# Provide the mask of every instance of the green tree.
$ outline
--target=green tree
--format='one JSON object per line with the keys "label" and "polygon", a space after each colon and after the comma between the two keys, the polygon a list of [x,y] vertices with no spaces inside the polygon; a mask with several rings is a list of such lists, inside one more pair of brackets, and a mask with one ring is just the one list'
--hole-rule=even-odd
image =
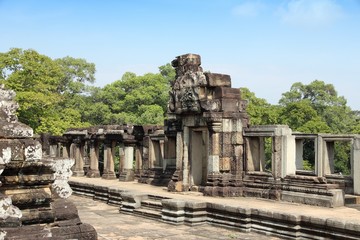
{"label": "green tree", "polygon": [[249,114],[250,118],[250,123],[253,125],[277,124],[278,122],[280,108],[278,106],[272,105],[266,101],[267,100],[260,98],[255,97],[255,93],[251,92],[248,88],[241,88],[241,93],[242,99],[244,99],[248,101],[247,112]]}
{"label": "green tree", "polygon": [[[290,117],[291,113],[281,119],[283,122],[288,123],[291,128],[297,129],[301,126],[304,126],[307,122],[309,126],[308,129],[313,130],[315,124],[321,124],[321,128],[317,127],[317,132],[322,131],[336,133],[349,133],[353,132],[356,120],[355,116],[351,110],[346,104],[346,99],[342,96],[338,96],[337,92],[332,84],[327,84],[322,81],[316,80],[307,85],[305,85],[299,82],[293,84],[290,90],[282,95],[279,103],[284,109],[283,114],[290,111],[296,114]],[[325,122],[328,127],[323,126]],[[292,120],[286,118],[292,118]]]}
{"label": "green tree", "polygon": [[[293,84],[289,92],[284,93],[279,103],[282,107],[280,115],[280,122],[284,124],[288,124],[293,130],[308,133],[350,133],[358,131],[359,127],[358,119],[355,113],[346,104],[346,100],[343,96],[338,96],[337,92],[332,84],[327,84],[322,81],[316,80],[307,85],[298,82]],[[349,160],[350,152],[348,144],[340,142],[335,142],[335,171],[345,174],[349,174]],[[304,151],[304,157],[307,161],[307,168],[313,168],[314,160],[314,153],[313,144],[306,142],[304,146],[309,146]]]}
{"label": "green tree", "polygon": [[[169,82],[174,74],[171,65],[164,65],[159,68],[161,73],[148,73],[138,77],[135,73],[127,72],[123,75],[121,79],[105,86],[101,89],[94,91],[92,95],[94,102],[101,103],[102,108],[105,112],[103,122],[105,124],[120,124],[124,123],[141,124],[163,124],[165,111],[167,107],[169,87]],[[108,105],[108,109],[104,107]]]}
{"label": "green tree", "polygon": [[68,127],[88,125],[87,122],[83,124],[78,116],[82,116],[76,108],[65,103],[72,97],[66,93],[77,94],[85,88],[77,88],[73,83],[78,82],[93,81],[94,77],[91,70],[93,65],[89,64],[90,67],[85,67],[86,63],[84,59],[77,60],[68,57],[60,60],[54,60],[31,49],[27,50],[23,50],[19,48],[14,48],[5,53],[0,53],[0,82],[17,93],[17,101],[20,107],[18,111],[19,122],[20,121],[32,127],[36,133],[45,132],[49,132],[55,134],[61,134]]}
{"label": "green tree", "polygon": [[78,94],[86,91],[87,87],[86,83],[95,83],[95,74],[96,70],[95,68],[95,64],[89,63],[84,59],[78,59],[67,56],[59,59],[55,59],[55,63],[56,63],[60,66],[62,71],[64,75],[60,80],[58,84],[57,91],[60,93]]}
{"label": "green tree", "polygon": [[176,71],[175,70],[170,63],[167,63],[167,64],[160,66],[159,69],[160,74],[170,83],[170,82],[175,80],[176,75]]}

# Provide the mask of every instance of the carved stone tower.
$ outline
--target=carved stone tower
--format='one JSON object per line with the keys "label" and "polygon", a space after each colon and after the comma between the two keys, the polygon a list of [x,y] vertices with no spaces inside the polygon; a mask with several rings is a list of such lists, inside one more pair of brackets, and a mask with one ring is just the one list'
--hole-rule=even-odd
{"label": "carved stone tower", "polygon": [[[172,153],[165,150],[176,158],[176,170],[167,188],[171,191],[203,191],[206,195],[241,196],[242,187],[243,155],[244,145],[242,132],[243,128],[248,126],[248,116],[246,112],[246,101],[241,99],[240,89],[231,88],[231,80],[229,75],[204,72],[201,67],[201,59],[199,55],[193,54],[186,54],[177,57],[171,62],[176,71],[176,78],[172,84],[165,129],[166,139],[166,148],[176,150]],[[173,156],[164,156],[168,159]]]}

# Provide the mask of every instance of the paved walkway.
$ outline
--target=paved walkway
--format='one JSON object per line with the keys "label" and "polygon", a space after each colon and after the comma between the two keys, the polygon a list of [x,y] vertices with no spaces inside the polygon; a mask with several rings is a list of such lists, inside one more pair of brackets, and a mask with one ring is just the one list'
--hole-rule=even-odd
{"label": "paved walkway", "polygon": [[111,206],[101,202],[86,198],[74,195],[69,198],[76,204],[80,217],[83,223],[91,224],[97,231],[99,240],[168,240],[203,240],[207,239],[226,240],[238,239],[259,240],[275,240],[280,238],[277,238],[251,232],[247,233],[216,227],[206,224],[193,227],[182,225],[178,226],[164,223],[157,221],[126,214],[119,213],[119,207]]}
{"label": "paved walkway", "polygon": [[348,206],[333,208],[328,208],[291,203],[263,199],[247,198],[243,197],[233,198],[209,197],[205,197],[198,193],[191,192],[181,193],[175,193],[167,192],[165,187],[159,187],[133,182],[121,182],[117,179],[111,180],[106,180],[99,178],[71,177],[69,181],[74,181],[108,187],[113,187],[125,190],[159,195],[176,199],[191,199],[234,206],[235,207],[240,207],[253,208],[280,213],[296,215],[305,215],[311,217],[325,219],[334,219],[345,222],[350,222],[360,224],[360,210],[359,206]]}

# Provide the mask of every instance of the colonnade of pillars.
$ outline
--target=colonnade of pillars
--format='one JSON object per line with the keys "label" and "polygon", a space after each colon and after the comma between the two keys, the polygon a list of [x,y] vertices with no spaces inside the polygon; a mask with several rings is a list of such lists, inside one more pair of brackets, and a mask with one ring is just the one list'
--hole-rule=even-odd
{"label": "colonnade of pillars", "polygon": [[[95,140],[87,140],[87,141],[75,139],[72,143],[68,144],[64,143],[57,143],[50,146],[50,157],[69,157],[75,159],[75,163],[72,169],[73,173],[73,176],[84,176],[85,159],[88,158],[88,170],[85,176],[93,178],[101,177],[105,179],[112,179],[116,178],[115,169],[115,160],[116,148],[118,145],[118,141],[114,140],[106,140],[102,142]],[[139,152],[134,143],[128,144],[124,143],[119,146],[119,154],[120,158],[119,167],[119,174],[123,176],[122,180],[127,181],[132,181],[134,174],[134,157],[136,157],[135,161],[137,166],[141,165],[141,154],[134,154],[135,150]],[[103,145],[103,175],[100,174],[99,163],[100,150]]]}

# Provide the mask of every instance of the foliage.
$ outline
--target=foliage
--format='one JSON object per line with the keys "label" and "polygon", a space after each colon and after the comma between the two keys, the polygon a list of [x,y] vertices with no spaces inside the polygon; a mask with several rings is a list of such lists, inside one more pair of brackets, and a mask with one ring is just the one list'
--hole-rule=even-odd
{"label": "foliage", "polygon": [[168,69],[169,65],[166,65],[159,68],[162,74],[158,73],[159,74],[148,73],[142,76],[138,76],[134,73],[128,72],[123,75],[121,79],[107,85],[102,89],[97,89],[92,96],[94,102],[101,103],[101,108],[104,112],[102,122],[104,124],[121,124],[125,123],[140,124],[163,124],[168,98],[169,84],[170,78],[173,73]]}
{"label": "foliage", "polygon": [[346,104],[346,99],[342,96],[338,96],[333,84],[327,84],[322,81],[316,80],[307,85],[305,85],[299,82],[293,84],[290,90],[282,95],[279,103],[283,108],[281,122],[287,123],[294,130],[301,130],[305,132],[311,132],[316,133],[320,132],[343,133],[349,133],[353,132],[355,124],[355,116]]}
{"label": "foliage", "polygon": [[335,142],[334,145],[335,150],[334,163],[334,172],[343,175],[350,175],[351,173],[350,155],[351,149],[351,145],[347,142]]}
{"label": "foliage", "polygon": [[276,124],[278,121],[279,114],[279,110],[280,110],[278,106],[272,105],[266,101],[267,100],[261,98],[257,98],[253,92],[252,92],[247,88],[241,88],[241,93],[242,99],[244,99],[248,101],[247,112],[249,114],[250,118],[250,123],[253,125],[257,125]]}
{"label": "foliage", "polygon": [[[338,96],[333,84],[327,84],[322,81],[316,80],[307,85],[298,82],[293,84],[290,90],[282,95],[279,103],[282,107],[279,119],[282,124],[288,124],[293,130],[308,133],[354,133],[359,131],[360,127],[357,114],[346,105],[346,101],[344,97]],[[335,172],[341,172],[344,174],[349,174],[349,162],[350,150],[348,144],[341,142],[335,142]],[[304,158],[307,165],[303,167],[314,169],[314,150],[313,143],[304,142]]]}
{"label": "foliage", "polygon": [[18,116],[20,121],[32,127],[36,133],[47,132],[54,134],[60,134],[64,132],[66,128],[77,126],[85,126],[89,124],[81,122],[80,113],[77,109],[65,103],[71,98],[67,94],[78,94],[85,91],[85,81],[94,81],[95,66],[82,59],[76,59],[68,57],[54,60],[33,50],[24,50],[15,48],[5,53],[0,53],[0,81],[5,84],[8,88],[15,90],[17,94],[17,100],[19,104]]}

